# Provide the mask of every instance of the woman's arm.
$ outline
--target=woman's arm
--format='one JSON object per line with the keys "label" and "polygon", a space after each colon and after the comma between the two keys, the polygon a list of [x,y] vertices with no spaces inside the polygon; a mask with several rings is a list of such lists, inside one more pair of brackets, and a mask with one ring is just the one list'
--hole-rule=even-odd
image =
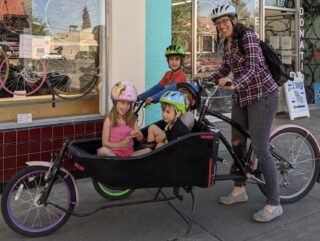
{"label": "woman's arm", "polygon": [[205,82],[218,82],[219,79],[227,77],[229,75],[231,71],[230,67],[227,63],[227,55],[224,51],[222,66],[216,71],[211,75],[202,79]]}

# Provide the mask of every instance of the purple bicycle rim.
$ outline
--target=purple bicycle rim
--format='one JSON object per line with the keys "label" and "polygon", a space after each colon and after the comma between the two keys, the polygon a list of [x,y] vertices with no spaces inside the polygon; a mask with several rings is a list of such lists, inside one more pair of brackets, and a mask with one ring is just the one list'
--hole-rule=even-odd
{"label": "purple bicycle rim", "polygon": [[[10,218],[16,226],[17,226],[21,229],[26,231],[36,233],[43,232],[49,230],[55,226],[63,219],[66,214],[66,213],[60,217],[57,221],[50,225],[44,228],[36,229],[28,228],[16,222],[15,218],[13,217],[12,210],[10,204],[12,202],[7,202],[7,208]],[[20,178],[16,183],[18,183],[23,179],[26,177],[35,173],[39,173],[39,171],[34,171]],[[11,199],[14,186],[13,186],[10,191],[8,197]],[[70,203],[70,193],[68,193],[68,203]],[[66,187],[67,185],[63,178],[58,178],[62,180],[65,185]],[[59,174],[58,176],[60,177]]]}

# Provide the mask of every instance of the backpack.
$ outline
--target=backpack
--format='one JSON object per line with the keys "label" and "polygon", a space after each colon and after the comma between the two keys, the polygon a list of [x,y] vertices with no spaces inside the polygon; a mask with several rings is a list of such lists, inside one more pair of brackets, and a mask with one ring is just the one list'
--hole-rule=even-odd
{"label": "backpack", "polygon": [[[289,66],[283,63],[280,57],[277,53],[275,49],[269,44],[261,40],[260,41],[260,46],[265,59],[266,63],[271,74],[273,79],[274,79],[278,86],[281,86],[289,80],[294,80],[294,78],[290,77],[289,72]],[[243,46],[242,40],[242,36],[241,35],[238,41],[238,46],[240,51],[244,56],[245,52]]]}

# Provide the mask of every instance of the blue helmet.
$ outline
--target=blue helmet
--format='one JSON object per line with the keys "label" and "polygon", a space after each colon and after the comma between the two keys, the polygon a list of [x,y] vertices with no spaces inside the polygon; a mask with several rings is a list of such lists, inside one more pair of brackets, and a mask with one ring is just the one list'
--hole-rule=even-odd
{"label": "blue helmet", "polygon": [[159,101],[161,102],[159,103],[167,103],[175,106],[177,110],[181,112],[182,114],[186,112],[186,104],[184,95],[181,92],[177,91],[166,91],[161,97]]}
{"label": "blue helmet", "polygon": [[190,82],[187,82],[183,83],[178,83],[177,85],[177,89],[182,88],[186,88],[191,94],[195,100],[195,104],[191,106],[191,109],[196,109],[200,103],[200,99],[201,99],[199,88],[197,86]]}

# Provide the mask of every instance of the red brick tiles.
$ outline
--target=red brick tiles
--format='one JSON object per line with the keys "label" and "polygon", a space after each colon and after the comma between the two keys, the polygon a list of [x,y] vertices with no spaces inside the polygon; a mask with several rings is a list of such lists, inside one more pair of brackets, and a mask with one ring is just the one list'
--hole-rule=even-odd
{"label": "red brick tiles", "polygon": [[[89,139],[94,138],[100,138],[102,134],[103,120],[77,123],[69,124],[64,124],[33,128],[20,129],[7,131],[0,131],[0,183],[7,182],[17,171],[26,166],[26,161],[50,161],[52,157],[55,153],[58,153],[62,146],[64,138],[68,138],[70,140]],[[73,164],[69,159],[64,163],[64,167],[71,169]]]}

